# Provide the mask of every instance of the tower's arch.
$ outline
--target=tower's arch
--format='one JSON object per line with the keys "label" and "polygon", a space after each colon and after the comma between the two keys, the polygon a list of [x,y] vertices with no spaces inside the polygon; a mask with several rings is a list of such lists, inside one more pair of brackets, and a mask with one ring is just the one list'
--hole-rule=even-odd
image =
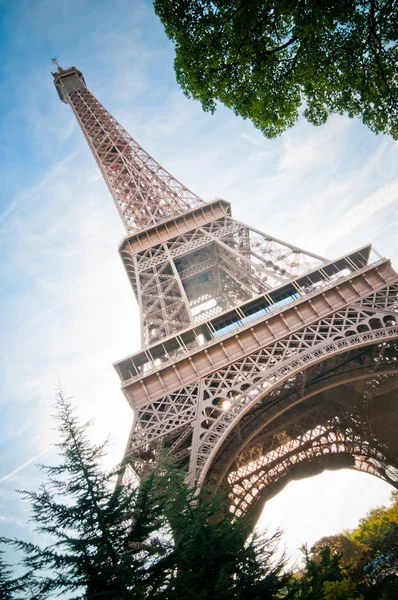
{"label": "tower's arch", "polygon": [[398,440],[396,434],[398,427],[398,375],[397,342],[386,336],[381,343],[364,344],[307,365],[305,369],[287,378],[273,390],[257,397],[250,410],[237,420],[216,453],[205,478],[215,486],[223,485],[228,491],[233,514],[237,516],[245,515],[255,522],[265,502],[279,492],[289,481],[315,475],[326,469],[350,468],[366,472],[381,478],[398,488]]}
{"label": "tower's arch", "polygon": [[[386,343],[392,348],[391,364],[395,367],[397,349],[395,341],[398,332],[395,309],[389,310],[351,305],[344,310],[336,312],[318,321],[315,326],[311,325],[227,366],[204,379],[202,394],[202,420],[196,429],[200,430],[198,444],[198,465],[200,469],[199,482],[209,477],[209,471],[223,472],[236,453],[237,440],[247,441],[252,436],[252,428],[257,429],[259,421],[258,407],[262,407],[263,426],[268,425],[277,416],[299,401],[309,383],[308,374],[314,376],[317,385],[321,385],[322,373],[326,373],[329,381],[337,372],[357,370],[365,360],[370,361],[369,369],[378,369],[386,350]],[[296,397],[285,393],[296,389]],[[377,357],[369,356],[376,351]],[[356,356],[356,362],[351,361]]]}

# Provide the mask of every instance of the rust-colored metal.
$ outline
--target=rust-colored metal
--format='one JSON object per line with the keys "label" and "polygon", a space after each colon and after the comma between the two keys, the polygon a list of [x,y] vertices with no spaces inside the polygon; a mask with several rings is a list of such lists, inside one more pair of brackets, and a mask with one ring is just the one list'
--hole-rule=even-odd
{"label": "rust-colored metal", "polygon": [[153,466],[161,448],[168,450],[187,471],[192,485],[205,481],[228,486],[233,516],[255,519],[265,500],[280,490],[290,479],[310,475],[327,468],[349,467],[370,472],[398,487],[398,444],[394,437],[398,421],[397,392],[398,382],[398,276],[389,262],[368,245],[331,261],[282,241],[233,219],[229,202],[219,199],[206,203],[168,173],[120,125],[87,88],[82,73],[74,67],[64,70],[55,62],[54,82],[61,100],[71,106],[112,195],[127,232],[118,249],[141,312],[142,350],[115,363],[124,393],[134,411],[134,420],[125,455],[125,477],[140,475]]}

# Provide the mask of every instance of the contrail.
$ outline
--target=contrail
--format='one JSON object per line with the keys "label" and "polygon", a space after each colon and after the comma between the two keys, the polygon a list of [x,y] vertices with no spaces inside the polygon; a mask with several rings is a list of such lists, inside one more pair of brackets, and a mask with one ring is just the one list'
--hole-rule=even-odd
{"label": "contrail", "polygon": [[37,459],[51,448],[52,444],[49,445],[49,446],[33,457],[29,459],[21,465],[12,471],[1,478],[0,479],[0,483],[1,483],[12,477],[14,475],[22,470]]}
{"label": "contrail", "polygon": [[374,239],[396,224],[398,223],[398,219],[395,220],[384,227],[374,235],[371,237]]}

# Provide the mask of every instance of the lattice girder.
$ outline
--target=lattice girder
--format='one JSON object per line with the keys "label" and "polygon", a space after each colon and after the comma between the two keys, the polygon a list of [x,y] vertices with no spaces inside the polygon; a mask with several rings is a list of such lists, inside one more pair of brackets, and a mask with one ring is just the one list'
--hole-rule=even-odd
{"label": "lattice girder", "polygon": [[[397,382],[397,373],[396,348],[392,347],[383,359],[377,363],[377,373],[372,377],[375,367],[375,361],[384,345],[375,344],[364,348],[354,349],[316,364],[308,366],[304,372],[300,372],[292,379],[288,380],[273,390],[257,403],[255,407],[240,420],[238,430],[233,431],[221,447],[211,466],[211,477],[220,482],[226,477],[235,460],[249,445],[256,444],[256,438],[269,428],[275,419],[306,399],[325,391],[344,385],[349,387],[354,380],[357,385],[370,382],[375,378],[379,381],[386,377],[395,390]],[[361,389],[363,396],[366,390]]]}
{"label": "lattice girder", "polygon": [[[270,344],[302,329],[304,323],[309,325],[318,323],[324,316],[346,307],[352,302],[359,302],[377,289],[381,289],[388,285],[391,303],[398,294],[397,276],[388,261],[384,259],[337,280],[338,284],[331,277],[326,286],[318,285],[311,293],[300,290],[307,285],[308,275],[289,283],[216,316],[201,324],[188,329],[172,339],[156,343],[149,348],[123,360],[115,365],[124,383],[123,388],[133,407],[177,388],[179,381],[190,382],[200,376],[213,373],[215,364],[219,368]],[[325,266],[315,273],[317,277],[329,266]],[[145,384],[141,377],[145,372]],[[282,296],[286,300],[278,301]]]}

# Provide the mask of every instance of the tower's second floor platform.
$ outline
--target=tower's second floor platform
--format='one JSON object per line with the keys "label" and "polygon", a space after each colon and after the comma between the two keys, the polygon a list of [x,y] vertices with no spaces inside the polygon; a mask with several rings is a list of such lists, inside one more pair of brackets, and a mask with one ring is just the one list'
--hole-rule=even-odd
{"label": "tower's second floor platform", "polygon": [[381,257],[368,245],[335,260],[327,262],[312,271],[287,282],[217,315],[193,327],[188,327],[182,331],[159,342],[147,346],[143,350],[116,362],[114,366],[120,377],[123,391],[131,405],[136,408],[144,403],[162,396],[182,384],[187,384],[198,377],[210,372],[231,361],[311,323],[332,312],[356,302],[396,280],[396,274],[391,266],[390,261]]}

